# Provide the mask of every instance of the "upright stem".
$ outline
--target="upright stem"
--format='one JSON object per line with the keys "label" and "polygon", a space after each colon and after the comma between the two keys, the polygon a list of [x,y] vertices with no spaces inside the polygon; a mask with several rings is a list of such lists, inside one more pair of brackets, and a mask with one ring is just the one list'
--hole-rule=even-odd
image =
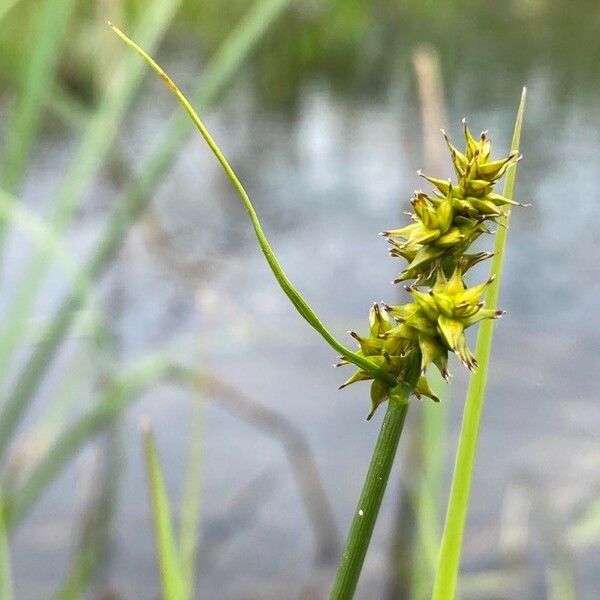
{"label": "upright stem", "polygon": [[380,507],[396,452],[408,408],[407,399],[398,398],[390,401],[387,409],[358,504],[338,569],[333,589],[330,596],[331,600],[343,600],[352,598],[355,590]]}
{"label": "upright stem", "polygon": [[387,409],[372,457],[358,504],[345,545],[329,600],[348,600],[353,597],[378,515],[396,453],[408,409],[409,397],[418,377],[420,355],[411,362],[407,379],[408,383],[398,384],[390,393]]}
{"label": "upright stem", "polygon": [[[454,600],[456,593],[464,533],[468,511],[479,436],[479,431],[484,405],[494,326],[493,319],[481,323],[477,339],[475,354],[479,363],[478,370],[472,374],[469,383],[457,451],[444,529],[439,553],[437,570],[431,600]],[[501,226],[498,231],[490,273],[496,276],[487,293],[485,308],[491,308],[497,306],[508,224],[509,212],[500,222]],[[524,87],[517,114],[511,147],[511,151],[518,152],[526,98],[526,91]],[[507,170],[503,194],[506,198],[512,198],[516,174],[516,164]]]}

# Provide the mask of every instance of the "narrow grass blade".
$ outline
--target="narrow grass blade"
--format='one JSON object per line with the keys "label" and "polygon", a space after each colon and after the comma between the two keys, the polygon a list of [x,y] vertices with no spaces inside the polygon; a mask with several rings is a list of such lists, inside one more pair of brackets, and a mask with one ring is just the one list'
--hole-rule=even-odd
{"label": "narrow grass blade", "polygon": [[2,496],[0,493],[0,600],[13,600],[14,596],[10,558],[10,554],[7,530],[3,516],[4,510]]}
{"label": "narrow grass blade", "polygon": [[[118,130],[119,123],[141,82],[143,70],[127,55],[117,68],[98,109],[89,123],[71,163],[65,170],[65,176],[58,191],[50,221],[50,227],[60,236],[69,225],[93,176],[105,157]],[[27,319],[31,313],[52,259],[44,252],[39,250],[34,252],[16,287],[4,321],[4,326],[0,331],[0,387],[5,378],[16,347],[20,342]],[[144,11],[142,19],[136,30],[149,46],[155,47],[162,37],[182,0],[153,0]],[[3,415],[0,419],[0,431],[5,420]],[[4,436],[0,441],[0,454],[3,447]]]}
{"label": "narrow grass blade", "polygon": [[142,424],[147,475],[151,503],[153,524],[155,532],[155,539],[157,562],[162,589],[162,597],[166,600],[181,600],[185,598],[183,580],[177,553],[171,521],[171,516],[165,483],[159,457],[154,438],[148,423]]}
{"label": "narrow grass blade", "polygon": [[[10,118],[6,138],[5,154],[0,172],[0,179],[4,188],[11,193],[19,190],[42,118],[44,104],[53,80],[56,64],[70,14],[75,4],[74,0],[44,0],[39,8],[31,38],[36,42],[30,44],[31,55],[26,65],[23,89],[16,103],[14,113]],[[0,267],[2,263],[7,229],[5,220],[0,220]]]}
{"label": "narrow grass blade", "polygon": [[[171,121],[170,125],[143,171],[140,179],[134,181],[117,203],[117,209],[112,215],[91,257],[81,269],[81,275],[95,281],[104,271],[118,250],[130,227],[147,205],[156,184],[176,159],[180,149],[190,135],[190,130],[186,117],[176,115]],[[72,290],[56,312],[43,336],[44,343],[38,345],[16,378],[14,386],[5,400],[5,407],[0,417],[0,456],[4,451],[11,435],[40,384],[56,352],[70,329],[84,300],[76,290]],[[201,78],[196,95],[197,102],[204,105],[210,105],[217,99],[234,76],[252,49],[290,0],[258,0],[243,20],[232,32],[208,64],[205,77]],[[18,331],[9,336],[14,344]],[[4,371],[0,367],[0,382]],[[3,356],[0,351],[0,363]]]}
{"label": "narrow grass blade", "polygon": [[195,596],[194,592],[196,581],[196,561],[198,549],[199,528],[202,492],[202,471],[204,440],[205,402],[195,402],[191,404],[190,427],[188,443],[187,460],[182,499],[179,533],[179,553],[184,589],[183,599],[191,600]]}
{"label": "narrow grass blade", "polygon": [[224,155],[201,120],[188,100],[165,71],[147,53],[115,26],[111,24],[111,28],[125,43],[139,54],[147,63],[163,80],[185,110],[215,156],[241,199],[248,213],[260,247],[280,287],[288,297],[298,312],[321,336],[327,343],[349,361],[376,377],[385,381],[391,385],[396,384],[392,377],[378,368],[370,361],[344,347],[325,327],[311,307],[295,288],[281,267],[271,246],[266,237],[254,207],[245,189]]}
{"label": "narrow grass blade", "polygon": [[38,457],[47,452],[48,445],[52,443],[71,421],[72,417],[81,407],[81,398],[85,396],[89,389],[89,382],[98,376],[98,362],[105,359],[98,351],[96,339],[98,335],[98,330],[104,328],[105,324],[96,319],[89,327],[90,332],[89,337],[85,325],[82,329],[87,332],[76,354],[69,364],[61,380],[57,385],[44,413],[26,435],[23,442],[26,447],[36,447]]}
{"label": "narrow grass blade", "polygon": [[[475,354],[480,367],[471,376],[468,388],[446,518],[433,593],[432,600],[453,600],[455,596],[462,549],[463,536],[467,515],[479,433],[479,427],[483,409],[494,327],[494,320],[482,321],[478,334]],[[496,307],[498,301],[509,215],[501,223],[496,236],[495,254],[492,260],[491,272],[496,278],[487,291],[485,303],[486,308]],[[526,91],[524,87],[517,114],[511,149],[514,153],[519,151],[521,132],[525,107]],[[507,170],[503,194],[506,198],[512,198],[516,174],[516,164]]]}

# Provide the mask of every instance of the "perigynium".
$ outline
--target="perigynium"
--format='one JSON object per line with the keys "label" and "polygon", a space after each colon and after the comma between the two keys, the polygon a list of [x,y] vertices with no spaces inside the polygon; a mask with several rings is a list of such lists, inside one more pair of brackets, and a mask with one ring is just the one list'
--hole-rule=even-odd
{"label": "perigynium", "polygon": [[[448,354],[453,352],[468,369],[475,370],[477,362],[466,341],[465,330],[484,319],[495,319],[503,314],[503,310],[483,308],[482,297],[493,279],[468,288],[464,277],[469,268],[494,254],[483,251],[468,253],[470,246],[483,234],[492,234],[488,225],[504,215],[508,207],[520,204],[494,192],[493,188],[509,167],[521,158],[515,153],[494,161],[491,155],[491,140],[484,131],[476,141],[464,119],[465,152],[460,152],[444,133],[457,179],[456,183],[418,173],[435,187],[430,195],[417,189],[412,199],[411,225],[382,232],[392,246],[389,254],[409,262],[394,283],[414,279],[414,284],[405,287],[413,301],[399,306],[377,305],[370,309],[368,337],[351,332],[360,345],[359,353],[392,377],[395,382],[404,380],[413,353],[420,355],[421,375],[414,386],[414,394],[439,401],[429,388],[425,375],[428,367],[434,363],[444,378],[448,379]],[[367,418],[371,418],[379,405],[387,399],[392,386],[359,368],[341,387],[363,380],[371,380],[371,409]],[[339,364],[349,363],[343,359]]]}

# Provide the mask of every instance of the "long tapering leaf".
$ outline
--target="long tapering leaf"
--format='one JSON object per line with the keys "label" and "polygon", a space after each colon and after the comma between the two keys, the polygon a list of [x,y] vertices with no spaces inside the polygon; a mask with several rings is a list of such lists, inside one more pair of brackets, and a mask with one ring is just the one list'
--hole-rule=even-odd
{"label": "long tapering leaf", "polygon": [[[185,115],[174,114],[164,134],[138,179],[129,186],[122,198],[117,201],[117,206],[87,263],[81,267],[82,276],[94,280],[100,277],[118,250],[128,230],[148,204],[155,185],[174,162],[182,146],[190,135],[190,129]],[[3,412],[0,416],[0,456],[4,451],[11,435],[44,377],[54,356],[74,322],[78,310],[83,306],[83,299],[77,290],[71,290],[54,315],[42,337],[45,342],[38,345],[16,378],[14,386],[5,401]],[[232,31],[209,62],[204,76],[196,89],[196,102],[205,105],[211,105],[224,90],[257,42],[291,0],[257,0],[242,20]],[[0,362],[4,356],[0,351]],[[0,367],[0,381],[3,371]]]}
{"label": "long tapering leaf", "polygon": [[170,77],[154,59],[119,29],[111,24],[113,31],[130,47],[136,51],[163,80],[182,106],[217,159],[243,203],[248,213],[260,247],[278,283],[298,312],[320,335],[327,343],[349,361],[376,377],[394,385],[395,381],[391,377],[365,358],[344,347],[326,328],[313,310],[293,285],[282,268],[265,234],[255,209],[244,187],[221,150],[192,106]]}
{"label": "long tapering leaf", "polygon": [[[471,375],[467,393],[446,518],[432,599],[437,600],[453,600],[455,596],[462,549],[463,536],[468,510],[480,425],[484,402],[494,328],[494,320],[488,320],[481,323],[478,334],[475,354],[479,364],[477,371]],[[486,308],[495,307],[498,300],[509,219],[508,213],[498,229],[495,246],[495,254],[492,261],[491,271],[496,277],[486,294]],[[514,153],[519,151],[526,97],[526,91],[524,87],[517,114],[511,148]],[[507,170],[503,195],[512,199],[517,168],[515,164]]]}
{"label": "long tapering leaf", "polygon": [[153,435],[148,423],[144,423],[142,427],[144,442],[144,450],[148,483],[152,512],[152,517],[155,534],[155,542],[157,558],[157,562],[162,589],[163,600],[180,600],[185,599],[183,578],[180,567],[171,521],[171,516],[166,487],[158,453]]}

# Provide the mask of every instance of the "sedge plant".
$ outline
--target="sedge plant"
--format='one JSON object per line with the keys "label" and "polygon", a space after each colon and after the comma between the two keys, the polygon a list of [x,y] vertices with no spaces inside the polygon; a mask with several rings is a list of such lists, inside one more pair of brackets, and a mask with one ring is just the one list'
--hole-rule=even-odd
{"label": "sedge plant", "polygon": [[378,407],[387,400],[387,408],[363,488],[340,562],[330,598],[340,600],[353,597],[393,463],[411,396],[426,397],[439,401],[427,384],[426,373],[430,366],[435,366],[447,381],[449,353],[454,353],[469,370],[474,371],[479,363],[466,342],[465,330],[479,322],[499,318],[504,312],[486,304],[482,299],[496,277],[469,288],[464,275],[474,265],[492,256],[492,252],[471,252],[470,247],[484,234],[492,234],[488,225],[501,222],[515,201],[494,191],[494,186],[520,158],[516,150],[499,160],[491,157],[491,142],[486,132],[475,138],[464,120],[465,151],[460,151],[444,133],[458,181],[454,182],[420,174],[435,188],[431,194],[416,191],[412,201],[412,224],[382,233],[390,243],[390,255],[408,262],[394,282],[413,282],[405,286],[412,300],[402,305],[375,304],[369,311],[369,333],[364,336],[350,332],[360,347],[354,352],[334,337],[285,274],[264,232],[255,209],[244,187],[222,151],[186,97],[157,62],[118,28],[109,23],[115,33],[131,48],[136,51],[163,80],[182,106],[213,153],[241,199],[248,213],[260,247],[279,285],[299,313],[340,356],[340,365],[352,364],[358,369],[341,387],[360,381],[370,381],[371,406],[366,420],[370,420]]}

